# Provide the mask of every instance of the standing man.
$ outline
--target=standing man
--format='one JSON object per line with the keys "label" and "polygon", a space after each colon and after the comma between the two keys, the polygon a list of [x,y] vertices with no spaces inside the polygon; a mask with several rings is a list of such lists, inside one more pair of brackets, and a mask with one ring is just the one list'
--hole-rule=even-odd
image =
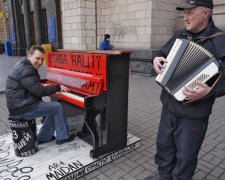
{"label": "standing man", "polygon": [[110,43],[110,35],[109,34],[105,34],[104,36],[104,40],[101,42],[100,46],[100,50],[112,50],[112,45]]}
{"label": "standing man", "polygon": [[69,133],[67,121],[62,107],[59,102],[45,102],[41,100],[42,97],[51,95],[59,91],[68,91],[68,88],[62,85],[50,85],[44,86],[41,82],[38,72],[39,67],[43,64],[45,51],[41,46],[35,45],[31,47],[28,53],[28,56],[16,64],[10,72],[7,79],[6,84],[6,88],[5,92],[7,104],[8,109],[11,117],[19,121],[22,120],[29,120],[34,119],[38,117],[45,117],[44,122],[38,134],[38,143],[40,144],[48,142],[55,139],[54,133],[56,130],[56,144],[60,145],[61,144],[72,141],[75,137],[75,135]]}
{"label": "standing man", "polygon": [[[143,179],[148,180],[191,180],[196,168],[198,159],[198,154],[204,139],[207,129],[209,117],[211,113],[215,98],[225,94],[225,84],[223,80],[215,90],[214,93],[211,93],[202,100],[188,104],[184,104],[176,100],[163,89],[160,98],[163,106],[162,107],[161,118],[158,131],[156,144],[157,148],[157,152],[155,156],[155,162],[158,166],[158,173],[154,176],[150,176]],[[213,0],[186,0],[186,2],[178,6],[176,9],[184,12],[184,19],[185,29],[181,31],[170,39],[161,49],[161,54],[153,59],[154,68],[157,73],[161,73],[163,63],[166,63],[166,58],[176,38],[188,39],[199,44],[212,53],[216,58],[218,60],[225,61],[225,34],[215,26],[212,18]],[[186,90],[182,92],[187,98],[187,100],[192,100],[206,94],[211,88],[206,84],[198,82],[199,88],[194,90],[190,88],[186,87]]]}

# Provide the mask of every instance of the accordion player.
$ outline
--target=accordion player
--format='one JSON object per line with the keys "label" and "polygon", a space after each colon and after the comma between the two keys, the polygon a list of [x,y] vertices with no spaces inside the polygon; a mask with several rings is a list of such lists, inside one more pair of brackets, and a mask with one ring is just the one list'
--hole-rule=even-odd
{"label": "accordion player", "polygon": [[213,78],[213,87],[219,78],[215,78],[219,76],[220,68],[220,64],[211,53],[199,45],[195,43],[185,39],[176,39],[176,40],[171,49],[166,59],[167,63],[164,64],[164,69],[162,73],[157,75],[156,82],[168,91],[176,100],[180,101],[184,101],[186,97],[182,92],[185,87],[189,87],[193,89],[198,87],[197,82],[199,81],[204,83],[212,81]]}

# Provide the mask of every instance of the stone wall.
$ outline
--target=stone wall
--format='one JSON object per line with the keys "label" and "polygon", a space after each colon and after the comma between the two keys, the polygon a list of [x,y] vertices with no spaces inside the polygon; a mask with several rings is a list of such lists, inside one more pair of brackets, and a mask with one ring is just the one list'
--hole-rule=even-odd
{"label": "stone wall", "polygon": [[62,15],[62,21],[63,43],[63,48],[66,49],[83,49],[81,50],[90,49],[96,49],[96,15],[95,0],[63,0],[61,1]]}
{"label": "stone wall", "polygon": [[121,0],[97,0],[98,14],[97,33],[98,47],[103,38],[105,33],[111,34],[111,41],[115,49],[133,49],[137,50],[142,49],[151,49],[151,23],[152,5],[152,1],[146,0],[131,0],[127,1]]}
{"label": "stone wall", "polygon": [[[98,49],[100,43],[103,39],[105,34],[107,33],[111,35],[111,43],[114,47],[114,49],[128,49],[132,50],[130,66],[131,66],[133,72],[141,73],[150,75],[153,72],[151,62],[152,58],[157,54],[160,47],[173,35],[176,30],[183,28],[183,17],[182,12],[178,12],[176,9],[177,4],[181,3],[184,0],[114,0],[61,0],[62,13],[63,43],[63,48],[68,49]],[[215,7],[213,18],[218,26],[224,28],[225,24],[223,20],[225,17],[225,4],[223,0],[214,0]]]}
{"label": "stone wall", "polygon": [[176,10],[176,6],[182,1],[180,0],[169,0],[171,1],[165,0],[156,0],[158,1],[153,1],[153,7],[152,5],[153,10],[152,19],[152,25],[151,23],[152,31],[151,36],[152,40],[152,44],[151,48],[160,48],[164,43],[168,41],[169,38],[173,35],[175,28],[176,21],[177,19],[178,13]]}

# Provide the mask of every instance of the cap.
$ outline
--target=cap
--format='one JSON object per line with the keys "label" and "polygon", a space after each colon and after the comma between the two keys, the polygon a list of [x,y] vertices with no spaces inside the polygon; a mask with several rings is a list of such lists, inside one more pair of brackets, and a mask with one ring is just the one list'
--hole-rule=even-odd
{"label": "cap", "polygon": [[104,37],[106,39],[110,38],[110,35],[109,34],[105,34]]}
{"label": "cap", "polygon": [[207,7],[208,8],[213,9],[214,5],[213,4],[213,0],[186,0],[185,2],[177,6],[176,9],[179,10],[189,9],[199,6]]}

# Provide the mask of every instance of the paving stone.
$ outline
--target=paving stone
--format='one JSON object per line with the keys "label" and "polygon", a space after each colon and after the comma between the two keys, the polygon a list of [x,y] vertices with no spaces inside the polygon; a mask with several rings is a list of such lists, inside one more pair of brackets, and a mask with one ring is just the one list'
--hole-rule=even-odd
{"label": "paving stone", "polygon": [[225,178],[225,170],[224,172],[220,177],[221,180],[224,180]]}
{"label": "paving stone", "polygon": [[212,171],[210,173],[211,175],[217,178],[218,178],[224,173],[224,169],[222,169],[218,167],[217,167]]}
{"label": "paving stone", "polygon": [[125,180],[138,180],[136,178],[128,174],[127,174],[122,178]]}
{"label": "paving stone", "polygon": [[131,167],[124,163],[121,163],[116,165],[122,169],[120,170],[126,171],[124,172],[128,172],[132,171],[132,167]]}
{"label": "paving stone", "polygon": [[96,179],[99,180],[108,180],[112,179],[108,177],[103,174],[99,175],[98,175]]}
{"label": "paving stone", "polygon": [[197,170],[193,178],[193,180],[204,180],[206,178],[207,174],[207,173],[201,170]]}
{"label": "paving stone", "polygon": [[142,166],[138,166],[138,167],[133,169],[130,173],[130,175],[133,175],[131,176],[136,177],[145,170]]}

